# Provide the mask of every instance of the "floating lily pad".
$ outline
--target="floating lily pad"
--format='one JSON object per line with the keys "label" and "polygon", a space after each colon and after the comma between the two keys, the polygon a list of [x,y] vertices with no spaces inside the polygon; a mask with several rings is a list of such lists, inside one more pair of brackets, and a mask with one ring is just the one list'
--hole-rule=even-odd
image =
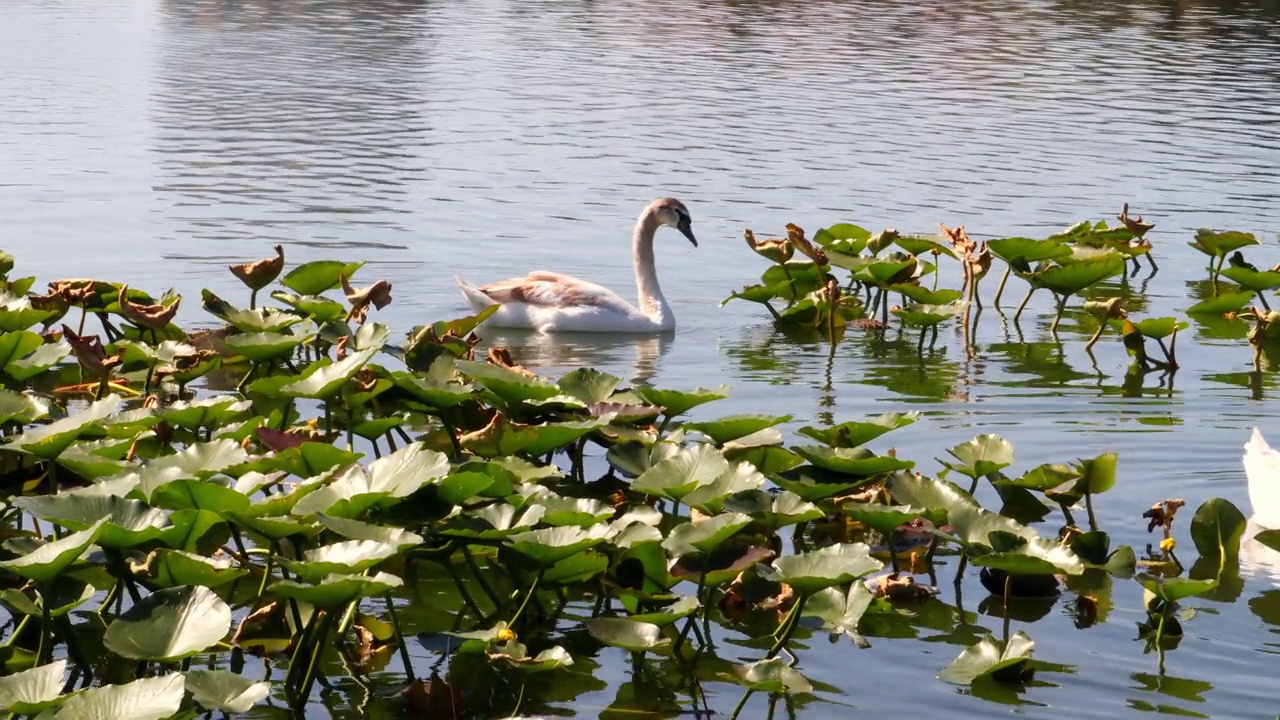
{"label": "floating lily pad", "polygon": [[718,388],[708,389],[699,388],[691,391],[682,391],[653,388],[638,388],[634,391],[647,403],[663,408],[664,414],[668,417],[674,417],[684,414],[693,408],[711,401],[727,398],[730,390],[727,386],[719,386]]}
{"label": "floating lily pad", "polygon": [[871,441],[892,430],[907,426],[917,421],[921,415],[918,411],[905,413],[891,413],[872,416],[863,421],[852,421],[826,428],[818,428],[807,425],[796,432],[833,447],[842,448],[854,448]]}
{"label": "floating lily pad", "polygon": [[558,646],[543,651],[532,657],[528,656],[526,647],[522,644],[514,641],[510,641],[494,648],[487,653],[488,659],[506,662],[521,671],[533,673],[553,670],[565,667],[573,664],[572,656],[562,647]]}
{"label": "floating lily pad", "polygon": [[47,425],[38,426],[27,430],[3,446],[6,449],[30,454],[45,459],[54,459],[84,433],[99,425],[102,421],[118,412],[122,399],[113,395],[95,402],[83,411],[76,413]]}
{"label": "floating lily pad", "polygon": [[675,557],[694,552],[710,552],[751,522],[751,517],[739,513],[724,513],[696,522],[684,522],[672,529],[662,544]]}
{"label": "floating lily pad", "polygon": [[559,380],[558,387],[565,393],[578,399],[587,404],[602,402],[610,398],[621,381],[619,377],[590,368],[583,368],[568,373]]}
{"label": "floating lily pad", "polygon": [[636,492],[664,497],[678,502],[696,488],[713,482],[730,469],[728,461],[713,447],[704,443],[681,451],[673,457],[657,463],[639,475],[631,484],[631,489]]}
{"label": "floating lily pad", "polygon": [[607,526],[597,525],[588,530],[576,527],[560,527],[529,531],[510,535],[507,539],[511,549],[542,566],[548,566],[604,541],[608,530]]}
{"label": "floating lily pad", "polygon": [[833,635],[846,634],[853,636],[857,633],[859,621],[875,599],[875,595],[864,582],[853,582],[847,594],[836,587],[828,587],[813,594],[806,602],[803,609],[805,616],[816,617],[822,620],[823,628],[831,631]]}
{"label": "floating lily pad", "polygon": [[1018,631],[1011,636],[1007,645],[989,635],[963,651],[957,659],[939,673],[938,678],[947,682],[962,685],[969,685],[979,678],[1007,672],[1014,669],[1027,667],[1034,649],[1034,643],[1026,633]]}
{"label": "floating lily pad", "polygon": [[886,456],[878,456],[862,448],[835,448],[819,446],[797,446],[792,448],[798,454],[816,466],[837,473],[855,476],[871,476],[914,467],[914,462]]}
{"label": "floating lily pad", "polygon": [[786,662],[781,656],[743,665],[735,665],[732,670],[734,679],[741,685],[758,692],[779,693],[809,693],[813,691],[812,684]]}
{"label": "floating lily pad", "polygon": [[687,430],[695,430],[706,435],[718,444],[723,444],[746,436],[766,428],[790,421],[793,416],[747,415],[737,415],[709,421],[684,423],[683,427]]}
{"label": "floating lily pad", "polygon": [[270,694],[271,684],[267,682],[256,682],[233,672],[218,670],[189,670],[184,672],[186,690],[190,692],[197,703],[207,710],[234,713],[248,712],[255,704],[264,699]]}
{"label": "floating lily pad", "polygon": [[1186,311],[1189,315],[1205,314],[1218,315],[1242,310],[1254,297],[1256,293],[1252,291],[1225,293],[1216,297],[1208,298],[1189,307]]}
{"label": "floating lily pad", "polygon": [[671,640],[662,635],[662,630],[658,625],[628,618],[604,617],[586,620],[585,624],[588,631],[595,638],[608,645],[633,652],[647,652],[664,653],[670,649]]}
{"label": "floating lily pad", "polygon": [[380,596],[404,583],[399,577],[379,572],[372,575],[337,575],[325,577],[315,586],[292,581],[277,581],[269,587],[269,591],[275,594],[305,602],[327,611],[335,611],[353,602],[368,597]]}
{"label": "floating lily pad", "polygon": [[0,562],[0,567],[42,584],[50,583],[77,560],[97,539],[110,518],[102,518],[84,530],[66,535],[60,539],[40,545],[34,549],[14,559]]}
{"label": "floating lily pad", "polygon": [[991,434],[982,434],[969,441],[949,449],[948,453],[960,462],[954,463],[942,463],[947,467],[968,477],[973,478],[985,477],[1011,465],[1014,460],[1014,449],[1012,444],[997,435]]}

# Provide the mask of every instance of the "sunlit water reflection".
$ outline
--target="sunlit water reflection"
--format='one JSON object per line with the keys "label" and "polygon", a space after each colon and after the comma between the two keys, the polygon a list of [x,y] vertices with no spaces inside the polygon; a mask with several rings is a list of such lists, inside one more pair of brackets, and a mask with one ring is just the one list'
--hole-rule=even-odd
{"label": "sunlit water reflection", "polygon": [[[946,447],[989,430],[1016,442],[1019,468],[1119,450],[1122,480],[1099,507],[1100,521],[1123,543],[1147,543],[1141,511],[1163,497],[1226,497],[1248,511],[1239,457],[1252,424],[1280,438],[1274,372],[1253,373],[1241,323],[1196,324],[1179,339],[1181,370],[1171,377],[1132,375],[1118,339],[1106,338],[1091,361],[1078,342],[1093,329],[1071,315],[1054,343],[1040,297],[1019,325],[988,307],[968,352],[949,331],[921,355],[912,334],[851,335],[832,355],[823,344],[773,333],[765,315],[746,303],[717,304],[764,268],[740,240],[744,226],[775,233],[791,220],[811,229],[840,221],[923,232],[963,223],[975,237],[1045,234],[1084,218],[1110,218],[1124,201],[1153,221],[1159,274],[1129,279],[1130,308],[1158,315],[1179,311],[1206,294],[1202,258],[1184,244],[1200,225],[1254,231],[1267,241],[1277,228],[1277,6],[1272,2],[863,2],[517,2],[110,0],[93,4],[18,0],[0,6],[5,124],[0,130],[0,209],[20,270],[40,276],[105,276],[157,291],[172,285],[188,297],[181,317],[199,321],[198,288],[238,299],[244,292],[224,267],[284,245],[291,263],[323,256],[369,259],[361,277],[391,279],[396,302],[378,317],[398,330],[467,312],[451,280],[455,271],[484,282],[544,265],[630,292],[627,240],[636,213],[653,196],[678,195],[693,211],[698,250],[660,235],[659,269],[680,324],[672,337],[637,339],[488,334],[530,368],[555,373],[588,364],[635,382],[682,387],[730,384],[732,396],[697,413],[786,412],[799,424],[837,422],[878,411],[920,409],[925,420],[890,437],[927,472]],[[1040,658],[1070,667],[1015,696],[990,687],[971,692],[1030,716],[1110,717],[1160,709],[1234,718],[1274,716],[1273,659],[1280,604],[1267,573],[1250,575],[1236,602],[1192,601],[1202,609],[1162,679],[1133,638],[1142,595],[1135,583],[1117,585],[1107,623],[1076,632],[1061,604],[1032,628]],[[801,655],[801,670],[838,689],[801,702],[806,718],[914,707],[939,718],[998,710],[932,678],[959,650],[960,638],[935,642],[878,641],[868,652],[815,639]],[[630,692],[624,655],[603,651],[600,686],[535,699],[590,715]],[[1250,567],[1275,568],[1274,556],[1246,547]],[[717,708],[732,708],[735,691],[713,686]],[[1259,266],[1278,261],[1271,245],[1250,255]],[[983,592],[966,585],[970,613]]]}

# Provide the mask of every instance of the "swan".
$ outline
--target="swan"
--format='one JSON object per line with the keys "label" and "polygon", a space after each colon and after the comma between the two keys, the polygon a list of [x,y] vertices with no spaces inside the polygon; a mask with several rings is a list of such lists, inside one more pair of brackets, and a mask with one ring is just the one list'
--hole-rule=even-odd
{"label": "swan", "polygon": [[1245,452],[1243,459],[1248,485],[1248,492],[1253,514],[1252,521],[1258,525],[1270,529],[1280,529],[1280,453],[1270,447],[1263,437],[1259,429],[1255,427],[1250,441],[1244,445]]}
{"label": "swan", "polygon": [[476,286],[459,275],[454,277],[468,303],[477,313],[494,304],[502,306],[484,322],[494,327],[534,329],[544,333],[557,332],[592,332],[659,333],[672,330],[675,324],[673,314],[659,286],[656,274],[653,246],[654,236],[660,225],[677,229],[697,248],[697,241],[691,230],[691,217],[684,204],[673,198],[660,198],[650,203],[639,216],[633,232],[632,253],[638,296],[638,306],[634,306],[611,290],[567,275],[539,270],[522,277],[500,281],[484,286]]}

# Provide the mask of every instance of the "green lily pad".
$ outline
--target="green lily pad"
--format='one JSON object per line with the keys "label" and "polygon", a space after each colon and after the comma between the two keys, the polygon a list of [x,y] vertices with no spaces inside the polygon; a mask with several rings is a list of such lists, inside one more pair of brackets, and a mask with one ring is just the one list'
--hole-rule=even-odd
{"label": "green lily pad", "polygon": [[547,528],[508,535],[507,541],[511,549],[541,566],[549,566],[604,541],[608,531],[607,526],[598,525],[586,530],[576,527],[565,527]]}
{"label": "green lily pad", "polygon": [[141,501],[109,495],[96,495],[77,492],[19,498],[14,501],[14,505],[37,517],[73,530],[85,530],[100,525],[100,532],[95,542],[110,549],[126,549],[155,540],[172,526],[168,513],[149,506]]}
{"label": "green lily pad", "polygon": [[1252,291],[1225,293],[1218,296],[1206,299],[1193,305],[1185,311],[1190,315],[1204,314],[1219,315],[1242,310],[1254,297],[1256,293]]}
{"label": "green lily pad", "polygon": [[6,449],[34,455],[43,459],[54,459],[84,433],[99,425],[102,421],[118,412],[122,399],[113,395],[95,402],[85,410],[54,422],[27,430],[3,446]]}
{"label": "green lily pad", "polygon": [[563,647],[557,646],[541,652],[536,656],[528,656],[526,647],[522,644],[514,641],[510,641],[494,648],[486,653],[489,659],[504,662],[523,672],[533,673],[550,671],[572,665],[573,661],[572,657]]}
{"label": "green lily pad", "polygon": [[279,393],[284,396],[325,400],[332,397],[377,353],[377,349],[372,348],[358,351],[337,362],[325,364],[326,358],[312,364],[320,366],[305,377],[281,387]]}
{"label": "green lily pad", "polygon": [[238,332],[250,334],[265,333],[276,334],[288,328],[305,323],[304,318],[275,308],[260,307],[255,309],[231,309],[227,311],[224,319],[233,325]]}
{"label": "green lily pad", "polygon": [[735,463],[710,483],[699,486],[682,497],[684,504],[708,514],[720,513],[726,499],[733,494],[757,489],[766,483],[766,477],[748,463]]}
{"label": "green lily pad", "polygon": [[589,633],[598,640],[608,645],[633,652],[645,652],[666,653],[670,649],[671,639],[663,636],[661,626],[629,618],[611,617],[602,617],[587,620],[585,624]]}
{"label": "green lily pad", "polygon": [[908,473],[898,473],[891,478],[887,486],[894,499],[902,504],[925,508],[929,510],[940,510],[945,512],[962,507],[977,508],[978,504],[968,492],[951,482],[937,479],[915,476]]}
{"label": "green lily pad", "polygon": [[917,284],[900,284],[887,287],[887,291],[898,293],[905,296],[920,307],[935,306],[949,306],[963,297],[963,291],[947,288],[934,290]]}
{"label": "green lily pad", "polygon": [[796,432],[833,447],[842,448],[854,448],[871,441],[890,431],[910,425],[920,418],[920,412],[908,412],[906,413],[891,413],[872,416],[863,421],[852,421],[826,428],[818,428],[807,425]]}
{"label": "green lily pad", "polygon": [[223,639],[229,631],[232,617],[230,607],[208,588],[199,586],[184,586],[157,591],[137,602],[109,625],[103,637],[104,646],[122,657],[138,660],[173,661],[204,651]]}
{"label": "green lily pad", "polygon": [[311,515],[319,513],[347,517],[359,514],[384,498],[405,498],[430,483],[440,480],[449,470],[448,458],[440,453],[426,448],[419,442],[402,448],[369,464],[367,469],[358,465],[351,466],[330,483],[311,492],[294,504],[292,510],[293,515]]}
{"label": "green lily pad", "polygon": [[317,514],[316,518],[318,522],[330,530],[351,540],[366,540],[389,544],[400,551],[422,544],[425,540],[419,535],[403,528],[377,525],[350,519]]}
{"label": "green lily pad", "polygon": [[35,396],[4,389],[0,389],[0,424],[14,422],[24,425],[32,423],[47,416],[50,410],[50,404],[48,400]]}
{"label": "green lily pad", "polygon": [[757,692],[778,693],[811,693],[813,688],[810,682],[794,669],[780,656],[743,665],[734,665],[732,669],[733,678],[737,683]]}
{"label": "green lily pad", "polygon": [[643,472],[631,483],[631,491],[667,498],[677,502],[697,488],[711,483],[731,469],[728,462],[712,445],[700,444],[683,450],[674,456],[659,462]]}
{"label": "green lily pad", "polygon": [[602,501],[590,498],[573,498],[556,495],[549,493],[540,496],[537,502],[543,506],[542,522],[551,526],[569,526],[588,527],[611,518],[614,514],[613,507]]}
{"label": "green lily pad", "polygon": [[545,400],[559,394],[560,388],[541,379],[527,376],[510,369],[489,363],[459,360],[455,364],[459,371],[482,385],[503,402],[510,405],[532,400]]}
{"label": "green lily pad", "polygon": [[372,540],[348,540],[307,550],[302,561],[294,561],[282,557],[279,561],[304,582],[315,584],[327,576],[343,575],[361,573],[398,554],[398,549],[393,545]]}
{"label": "green lily pad", "polygon": [[992,676],[1015,667],[1024,666],[1030,661],[1034,648],[1034,642],[1025,632],[1017,631],[1009,639],[1007,646],[989,634],[977,643],[964,650],[959,657],[938,674],[938,678],[947,682],[962,685],[969,685],[981,677]]}
{"label": "green lily pad", "polygon": [[1195,580],[1179,577],[1166,578],[1145,573],[1140,573],[1134,577],[1141,585],[1163,601],[1173,603],[1185,598],[1200,595],[1216,587],[1218,583],[1214,580]]}
{"label": "green lily pad", "polygon": [[1059,295],[1073,295],[1101,281],[1124,272],[1127,262],[1124,256],[1114,254],[1108,257],[1092,260],[1048,267],[1023,275],[1033,286],[1050,290]]}
{"label": "green lily pad", "polygon": [[686,431],[695,430],[709,436],[717,445],[741,438],[766,428],[790,421],[793,416],[747,415],[737,415],[710,421],[685,423],[683,426]]}
{"label": "green lily pad", "polygon": [[875,595],[864,582],[853,582],[847,594],[834,587],[822,589],[812,595],[806,602],[803,608],[804,616],[821,618],[823,628],[831,631],[834,635],[845,634],[853,636],[857,633],[859,621],[875,599]]}
{"label": "green lily pad", "polygon": [[1216,232],[1206,228],[1202,228],[1196,231],[1195,242],[1187,243],[1194,248],[1212,257],[1224,257],[1229,253],[1247,246],[1259,244],[1254,234],[1237,231]]}
{"label": "green lily pad", "polygon": [[1267,270],[1261,271],[1245,267],[1229,266],[1221,271],[1221,275],[1230,279],[1243,287],[1258,293],[1280,287],[1280,272]]}
{"label": "green lily pad", "polygon": [[1024,265],[1049,260],[1059,259],[1071,255],[1071,248],[1061,242],[1052,240],[1042,240],[1017,237],[987,241],[987,246],[995,256],[1012,265]]}
{"label": "green lily pad", "polygon": [[63,340],[56,343],[45,344],[23,357],[11,361],[4,365],[4,371],[18,381],[23,382],[40,374],[53,367],[69,356],[72,352],[70,345]]}
{"label": "green lily pad", "polygon": [[207,710],[234,713],[248,712],[255,704],[264,699],[270,694],[271,684],[267,682],[256,682],[231,671],[219,670],[189,670],[184,672],[186,690],[192,693],[193,700]]}
{"label": "green lily pad", "polygon": [[697,598],[689,596],[684,596],[659,610],[630,615],[630,620],[661,626],[669,625],[692,614],[700,608],[701,604]]}
{"label": "green lily pad", "polygon": [[1241,539],[1246,527],[1246,518],[1238,508],[1229,501],[1222,498],[1214,498],[1205,502],[1197,509],[1190,526],[1190,533],[1194,543],[1202,558],[1234,558],[1238,556]]}
{"label": "green lily pad", "polygon": [[675,557],[695,552],[709,553],[726,540],[751,523],[751,517],[738,513],[724,513],[696,522],[683,522],[672,529],[661,545]]}
{"label": "green lily pad", "polygon": [[272,291],[271,296],[309,317],[318,324],[322,324],[337,320],[345,315],[347,311],[343,304],[325,297],[316,295],[301,295],[280,291]]}
{"label": "green lily pad", "polygon": [[318,295],[339,285],[341,277],[351,278],[355,272],[365,265],[365,261],[353,262],[345,262],[330,260],[319,260],[305,263],[289,271],[280,281],[286,287],[301,295]]}
{"label": "green lily pad", "polygon": [[902,307],[896,307],[892,309],[892,314],[902,320],[905,325],[912,327],[932,327],[954,317],[964,310],[966,305],[961,303],[944,305],[912,304]]}
{"label": "green lily pad", "polygon": [[231,582],[247,575],[248,571],[234,566],[230,558],[220,559],[210,558],[198,554],[165,548],[161,548],[152,552],[144,564],[150,576],[150,582],[162,588],[170,588],[187,585],[213,588]]}
{"label": "green lily pad", "polygon": [[900,506],[866,503],[845,503],[840,506],[845,515],[856,521],[862,522],[883,534],[890,533],[902,525],[920,517],[938,518],[939,513],[933,513],[925,509],[912,506]]}
{"label": "green lily pad", "polygon": [[[66,575],[58,577],[52,584],[37,589],[32,586],[24,590],[10,588],[0,591],[0,602],[18,613],[38,617],[42,616],[45,603],[49,602],[49,613],[51,617],[60,617],[69,613],[93,598],[97,591],[94,586]],[[31,593],[34,597],[29,596],[25,593]]]}
{"label": "green lily pad", "polygon": [[869,547],[864,543],[834,544],[818,550],[775,559],[770,567],[760,569],[760,575],[765,579],[790,585],[800,595],[811,595],[825,588],[842,584],[882,569],[883,564],[871,556]]}
{"label": "green lily pad", "polygon": [[763,524],[776,532],[780,528],[822,518],[826,515],[822,509],[791,491],[784,490],[775,496],[765,491],[757,489],[748,489],[734,494],[724,499],[722,510],[749,515],[758,524]]}
{"label": "green lily pad", "polygon": [[796,446],[791,449],[815,466],[840,474],[866,477],[914,467],[914,462],[886,456],[878,456],[862,448],[835,448],[820,446]]}
{"label": "green lily pad", "polygon": [[184,698],[185,680],[182,674],[175,673],[116,685],[108,685],[83,691],[70,697],[56,709],[50,717],[54,720],[164,720],[179,712]]}
{"label": "green lily pad", "polygon": [[187,402],[177,401],[157,410],[157,419],[166,422],[175,427],[192,430],[208,427],[223,426],[238,420],[247,418],[252,413],[252,402],[245,400],[240,400],[233,396],[220,396]]}
{"label": "green lily pad", "polygon": [[37,324],[55,321],[60,316],[66,311],[54,308],[48,309],[38,309],[34,308],[28,296],[15,296],[6,292],[0,294],[0,331],[11,332],[26,330]]}
{"label": "green lily pad", "polygon": [[301,335],[293,335],[280,333],[262,332],[232,335],[226,338],[226,345],[253,363],[261,363],[289,356],[308,337]]}
{"label": "green lily pad", "polygon": [[712,401],[727,398],[729,393],[729,386],[720,386],[713,389],[698,388],[691,391],[682,391],[662,389],[647,387],[634,390],[646,403],[663,408],[666,417],[675,417],[681,415],[698,406]]}
{"label": "green lily pad", "polygon": [[1012,464],[1014,460],[1014,446],[996,434],[982,434],[969,441],[949,449],[948,453],[958,460],[958,463],[942,463],[947,467],[954,471],[974,479],[993,474]]}
{"label": "green lily pad", "polygon": [[56,703],[62,692],[67,661],[63,659],[4,677],[0,677],[0,708],[16,715],[34,715]]}
{"label": "green lily pad", "polygon": [[351,603],[364,598],[380,596],[404,583],[400,578],[386,573],[379,572],[372,575],[335,575],[324,578],[316,585],[309,585],[290,580],[277,581],[269,587],[269,592],[302,601],[327,611],[335,611]]}
{"label": "green lily pad", "polygon": [[602,402],[610,398],[622,380],[618,377],[590,368],[582,368],[565,374],[558,383],[560,390],[566,394],[576,398],[587,404]]}
{"label": "green lily pad", "polygon": [[109,518],[103,518],[82,531],[69,534],[60,539],[40,545],[34,549],[14,559],[0,562],[0,567],[9,570],[37,583],[45,584],[50,583],[74,563],[98,538]]}

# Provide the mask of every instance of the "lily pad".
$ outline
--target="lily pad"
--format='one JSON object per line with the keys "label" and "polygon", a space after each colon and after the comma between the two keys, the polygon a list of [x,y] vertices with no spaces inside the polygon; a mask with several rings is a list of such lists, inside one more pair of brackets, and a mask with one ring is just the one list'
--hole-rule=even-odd
{"label": "lily pad", "polygon": [[727,398],[729,393],[729,386],[720,386],[713,389],[698,388],[691,391],[682,391],[661,389],[648,387],[644,388],[638,388],[634,391],[646,402],[652,405],[662,407],[665,417],[674,417],[684,414],[693,408],[711,401]]}
{"label": "lily pad", "polygon": [[664,653],[669,650],[671,640],[662,635],[662,630],[658,625],[628,618],[602,617],[587,620],[585,624],[588,631],[595,638],[608,645],[633,652],[647,652]]}
{"label": "lily pad", "polygon": [[102,421],[118,412],[122,401],[120,397],[113,395],[95,402],[85,410],[54,422],[27,430],[3,446],[6,449],[30,454],[45,459],[54,459],[84,433],[95,427]]}
{"label": "lily pad", "polygon": [[257,703],[267,697],[270,693],[271,686],[269,682],[256,682],[233,672],[220,670],[189,670],[184,672],[186,690],[191,692],[194,700],[207,710],[231,713],[246,713]]}
{"label": "lily pad", "polygon": [[584,368],[568,373],[561,378],[558,384],[561,391],[587,404],[602,402],[610,398],[621,381],[619,377],[590,368]]}
{"label": "lily pad", "polygon": [[820,446],[796,446],[791,449],[815,466],[841,474],[866,477],[914,467],[915,462],[886,456],[878,456],[862,448],[835,448]]}
{"label": "lily pad", "polygon": [[781,656],[748,664],[732,666],[733,676],[739,684],[757,692],[780,693],[809,693],[813,691],[811,683],[792,667]]}
{"label": "lily pad", "polygon": [[588,530],[576,527],[561,527],[536,530],[513,534],[507,537],[511,549],[539,565],[548,566],[604,541],[608,531],[607,526],[597,525]]}
{"label": "lily pad", "polygon": [[954,463],[943,462],[944,465],[954,471],[975,479],[993,474],[1012,464],[1014,460],[1014,446],[996,434],[981,434],[969,441],[949,449],[948,453],[960,462]]}
{"label": "lily pad", "polygon": [[713,482],[730,469],[729,462],[713,447],[704,443],[681,451],[673,457],[661,461],[641,473],[631,484],[631,491],[668,498],[678,502],[695,489]]}
{"label": "lily pad", "polygon": [[301,295],[319,295],[338,286],[342,277],[351,278],[354,273],[365,265],[364,261],[350,263],[331,260],[319,260],[305,263],[291,270],[281,280],[282,284]]}
{"label": "lily pad", "polygon": [[108,685],[87,690],[72,696],[59,706],[51,716],[52,720],[164,720],[178,713],[184,698],[185,678],[181,673],[152,677],[118,685]]}
{"label": "lily pad", "polygon": [[34,715],[42,710],[55,704],[62,692],[67,661],[63,659],[4,677],[0,677],[0,707],[6,712],[18,715]]}
{"label": "lily pad", "polygon": [[920,412],[908,412],[906,413],[890,413],[870,417],[863,421],[852,421],[826,428],[818,428],[807,425],[796,432],[833,447],[842,448],[854,448],[871,441],[890,431],[910,425],[920,418]]}
{"label": "lily pad", "polygon": [[724,513],[696,522],[684,522],[672,529],[661,545],[675,557],[695,552],[709,553],[737,532],[751,523],[751,517],[738,513]]}
{"label": "lily pad", "polygon": [[108,626],[102,640],[106,647],[122,657],[139,660],[172,661],[204,651],[223,639],[230,630],[231,608],[206,586],[184,586],[157,591],[137,602]]}
{"label": "lily pad", "polygon": [[277,581],[269,587],[269,591],[280,596],[290,597],[328,611],[335,611],[353,602],[368,597],[380,596],[404,583],[400,578],[386,573],[379,572],[372,575],[336,575],[325,577],[317,585],[310,585],[293,581]]}
{"label": "lily pad", "polygon": [[800,595],[810,595],[826,588],[842,584],[882,569],[883,564],[871,556],[869,547],[864,543],[834,544],[818,550],[775,559],[770,567],[760,569],[760,575],[765,579],[790,585]]}
{"label": "lily pad", "polygon": [[822,620],[824,629],[831,631],[835,635],[842,634],[855,635],[861,618],[875,599],[875,595],[864,582],[854,582],[847,593],[833,587],[825,588],[813,594],[804,605],[803,614],[810,617],[816,617]]}
{"label": "lily pad", "polygon": [[1191,522],[1190,531],[1193,541],[1202,558],[1211,558],[1230,559],[1238,556],[1242,537],[1246,527],[1246,518],[1238,508],[1228,500],[1221,498],[1213,498],[1202,504],[1197,510]]}
{"label": "lily pad", "polygon": [[716,444],[721,444],[738,439],[759,431],[791,420],[793,416],[747,415],[737,415],[709,421],[684,423],[683,427],[687,430],[695,430],[709,436]]}
{"label": "lily pad", "polygon": [[11,571],[38,583],[50,583],[77,560],[97,539],[110,518],[103,518],[82,531],[69,534],[57,540],[40,545],[34,549],[14,559],[0,562],[0,567]]}
{"label": "lily pad", "polygon": [[957,659],[939,673],[938,678],[947,682],[962,685],[969,685],[979,678],[994,675],[1013,668],[1024,666],[1030,661],[1034,648],[1034,642],[1025,632],[1017,631],[1010,637],[1007,645],[988,634],[977,643],[964,650]]}

